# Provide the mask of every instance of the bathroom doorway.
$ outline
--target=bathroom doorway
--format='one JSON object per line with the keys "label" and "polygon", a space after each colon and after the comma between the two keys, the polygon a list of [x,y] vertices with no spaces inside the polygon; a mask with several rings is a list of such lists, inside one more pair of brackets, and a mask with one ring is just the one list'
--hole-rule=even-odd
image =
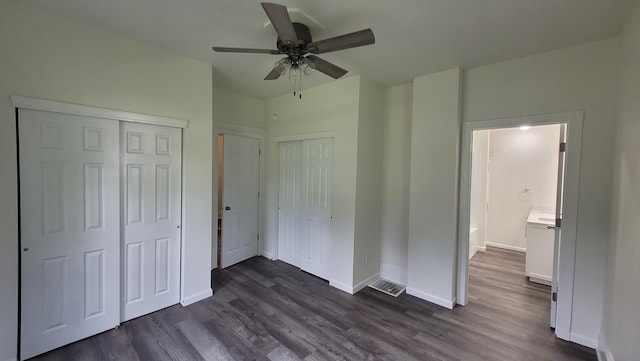
{"label": "bathroom doorway", "polygon": [[[560,135],[562,124],[546,125],[477,130],[473,132],[471,185],[470,217],[469,259],[478,251],[485,251],[487,246],[527,253],[527,275],[535,282],[551,285],[552,278],[551,269],[553,254],[553,234],[557,196],[558,168]],[[535,244],[529,244],[532,240],[530,236],[538,236],[538,225],[551,237],[551,242],[546,242],[545,249],[528,252],[529,246],[537,247],[539,242]],[[544,260],[531,260],[531,256],[544,257]],[[533,268],[536,272],[530,271],[531,261],[536,261]],[[544,263],[545,267],[534,267],[540,262]]]}
{"label": "bathroom doorway", "polygon": [[[547,263],[559,265],[552,278],[553,288],[551,292],[556,294],[558,314],[554,313],[555,306],[550,308],[557,336],[564,339],[569,339],[573,281],[577,203],[577,187],[582,117],[582,111],[555,114],[464,123],[462,145],[459,238],[458,284],[457,303],[464,306],[469,300],[469,279],[470,259],[475,252],[495,245],[499,251],[520,253],[521,261],[526,257],[520,252],[526,250],[527,221],[533,210],[541,212],[536,221],[552,222],[548,226],[555,227],[555,218],[562,219],[562,230],[552,231],[556,236],[553,243],[559,249],[554,253],[561,256],[556,261],[547,259]],[[531,127],[551,134],[555,132],[558,144],[562,132],[558,130],[563,123],[566,127],[564,152],[546,162],[555,164],[556,178],[533,182],[532,176],[545,162],[541,155],[538,166],[521,165],[520,170],[512,171],[511,178],[496,181],[494,176],[486,176],[490,172],[509,172],[509,167],[518,166],[518,152],[526,149],[527,142],[534,142],[536,137],[528,135],[531,128],[522,131],[519,127]],[[489,141],[492,131],[497,142],[493,147],[513,148],[503,153],[503,159],[492,159],[485,168],[472,166],[474,161],[478,164],[478,151],[473,152],[475,146],[486,147],[484,156],[489,159]],[[557,198],[563,200],[554,215],[556,192],[549,190],[559,185],[558,189],[563,190],[562,183],[567,185]],[[482,178],[483,171],[489,182],[473,181],[474,176]],[[496,207],[492,221],[487,212],[492,207]],[[557,279],[562,279],[563,289],[557,290]],[[547,163],[545,173],[555,172]],[[511,133],[517,134],[521,136],[514,138],[506,137]],[[557,144],[554,152],[559,152],[561,146]],[[497,198],[487,204],[486,198]],[[549,304],[555,303],[549,293]],[[500,194],[489,195],[492,189]],[[510,255],[498,254],[498,259]],[[483,188],[484,192],[473,192]],[[558,168],[559,158],[562,164]]]}
{"label": "bathroom doorway", "polygon": [[550,316],[551,289],[553,274],[556,209],[558,181],[559,144],[565,141],[561,137],[561,129],[564,125],[553,124],[510,128],[473,130],[469,241],[469,302],[483,304],[512,319],[520,319],[519,323],[543,330],[547,319],[551,327],[555,327],[555,317]]}

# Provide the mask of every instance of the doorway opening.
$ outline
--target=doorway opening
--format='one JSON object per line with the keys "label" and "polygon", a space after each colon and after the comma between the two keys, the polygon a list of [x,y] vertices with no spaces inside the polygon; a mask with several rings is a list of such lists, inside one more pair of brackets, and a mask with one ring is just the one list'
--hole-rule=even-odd
{"label": "doorway opening", "polygon": [[[469,300],[469,281],[470,259],[476,252],[489,246],[502,245],[498,250],[504,250],[508,255],[513,253],[526,263],[525,257],[520,251],[527,250],[526,237],[529,217],[538,211],[537,225],[553,233],[554,258],[545,257],[546,264],[554,265],[551,278],[551,291],[549,295],[550,326],[555,328],[556,336],[570,341],[572,299],[573,295],[573,272],[575,249],[580,151],[583,111],[472,122],[463,124],[461,163],[460,214],[458,245],[458,271],[457,304],[466,305]],[[488,146],[488,131],[504,128],[546,126],[551,125],[560,128],[555,145],[558,156],[546,162],[555,164],[557,177],[547,181],[546,190],[556,188],[556,192],[539,192],[540,185],[525,185],[534,169],[522,169],[511,173],[512,178],[491,185],[495,178],[491,175],[489,183],[472,179],[487,174],[488,169],[494,172],[510,162],[489,162],[491,167],[473,167],[473,162],[480,162],[477,148],[474,156],[474,146]],[[493,189],[499,189],[499,193],[507,193],[506,204],[511,203],[512,210],[493,217],[498,228],[490,231],[490,217],[486,217],[492,206],[500,206],[495,201],[487,207],[487,194]],[[539,274],[532,277],[537,281],[546,281]],[[524,135],[516,144],[523,149]],[[516,159],[512,150],[506,157]],[[547,164],[547,173],[553,172],[552,168]],[[489,157],[489,151],[485,150],[485,157]],[[515,132],[526,133],[516,128]],[[542,221],[552,223],[540,225]],[[557,287],[559,280],[562,288]],[[525,179],[518,182],[518,177]],[[484,188],[484,203],[482,192]],[[564,152],[560,153],[560,146]]]}
{"label": "doorway opening", "polygon": [[564,142],[564,123],[523,127],[475,130],[472,134],[470,222],[469,235],[469,295],[471,302],[494,308],[497,312],[543,331],[545,324],[555,327],[554,319],[550,316],[552,297],[551,287],[553,278],[555,253],[554,247],[556,210],[557,194],[563,184],[559,176],[560,144]]}
{"label": "doorway opening", "polygon": [[261,148],[265,143],[265,134],[263,129],[234,125],[236,124],[218,123],[214,126],[213,149],[213,168],[214,172],[213,192],[216,198],[212,206],[211,269],[224,268],[261,254],[261,239],[263,199],[260,195],[263,191],[264,177],[264,161]]}

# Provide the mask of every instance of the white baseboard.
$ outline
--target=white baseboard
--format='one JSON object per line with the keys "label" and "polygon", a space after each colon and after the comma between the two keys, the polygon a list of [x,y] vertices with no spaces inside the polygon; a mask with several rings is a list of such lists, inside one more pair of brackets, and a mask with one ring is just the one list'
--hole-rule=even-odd
{"label": "white baseboard", "polygon": [[270,260],[275,260],[276,258],[274,253],[266,252],[264,251],[260,254],[264,257]]}
{"label": "white baseboard", "polygon": [[380,277],[380,273],[376,273],[366,279],[357,284],[353,286],[333,280],[329,280],[329,285],[333,287],[353,295],[361,290],[367,286],[376,279]]}
{"label": "white baseboard", "polygon": [[489,246],[499,248],[516,251],[521,252],[526,252],[526,248],[508,245],[498,243],[486,242],[486,246]]}
{"label": "white baseboard", "polygon": [[349,285],[333,280],[329,280],[329,285],[333,287],[348,293],[350,294],[354,294],[353,289],[353,287]]}
{"label": "white baseboard", "polygon": [[354,294],[358,292],[366,287],[375,280],[379,278],[380,278],[380,274],[381,273],[377,272],[376,273],[370,276],[361,282],[355,285],[353,291]]}
{"label": "white baseboard", "polygon": [[611,350],[609,346],[608,341],[605,335],[601,331],[598,344],[598,347],[596,351],[597,355],[599,361],[614,361],[614,358]]}
{"label": "white baseboard", "polygon": [[577,334],[572,332],[571,334],[570,332],[570,341],[590,348],[597,349],[598,347],[598,341],[594,338],[583,335]]}
{"label": "white baseboard", "polygon": [[380,268],[380,277],[392,282],[400,284],[406,286],[408,282],[408,270],[389,264],[381,263]]}
{"label": "white baseboard", "polygon": [[185,307],[189,305],[207,298],[212,296],[213,295],[213,291],[210,287],[209,289],[203,291],[196,294],[185,297],[182,299],[181,304]]}
{"label": "white baseboard", "polygon": [[597,349],[596,352],[598,360],[599,361],[615,361],[613,356],[611,352],[611,350],[607,350]]}
{"label": "white baseboard", "polygon": [[477,253],[478,249],[478,247],[474,247],[470,250],[469,255],[469,260]]}
{"label": "white baseboard", "polygon": [[430,302],[441,306],[452,310],[455,304],[455,300],[447,300],[440,297],[436,296],[408,287],[406,290],[407,294],[417,297]]}
{"label": "white baseboard", "polygon": [[483,246],[478,246],[478,251],[485,252],[486,252],[486,244]]}

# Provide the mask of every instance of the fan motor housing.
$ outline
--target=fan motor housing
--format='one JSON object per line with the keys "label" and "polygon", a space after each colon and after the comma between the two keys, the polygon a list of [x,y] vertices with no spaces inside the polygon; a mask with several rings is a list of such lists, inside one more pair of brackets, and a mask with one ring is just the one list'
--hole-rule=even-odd
{"label": "fan motor housing", "polygon": [[[299,43],[292,47],[281,41],[279,37],[277,39],[277,49],[284,53],[291,55],[303,55],[303,53],[306,53],[306,45],[313,41],[308,27],[301,23],[293,22],[293,24]],[[295,50],[296,48],[302,54],[294,54],[297,53]]]}

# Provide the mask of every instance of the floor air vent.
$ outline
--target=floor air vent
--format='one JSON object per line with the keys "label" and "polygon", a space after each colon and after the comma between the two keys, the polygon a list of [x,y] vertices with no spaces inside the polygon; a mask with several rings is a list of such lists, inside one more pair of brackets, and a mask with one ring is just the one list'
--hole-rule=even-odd
{"label": "floor air vent", "polygon": [[404,292],[406,287],[381,278],[380,278],[375,281],[368,286],[372,288],[392,296],[397,297],[403,292]]}

